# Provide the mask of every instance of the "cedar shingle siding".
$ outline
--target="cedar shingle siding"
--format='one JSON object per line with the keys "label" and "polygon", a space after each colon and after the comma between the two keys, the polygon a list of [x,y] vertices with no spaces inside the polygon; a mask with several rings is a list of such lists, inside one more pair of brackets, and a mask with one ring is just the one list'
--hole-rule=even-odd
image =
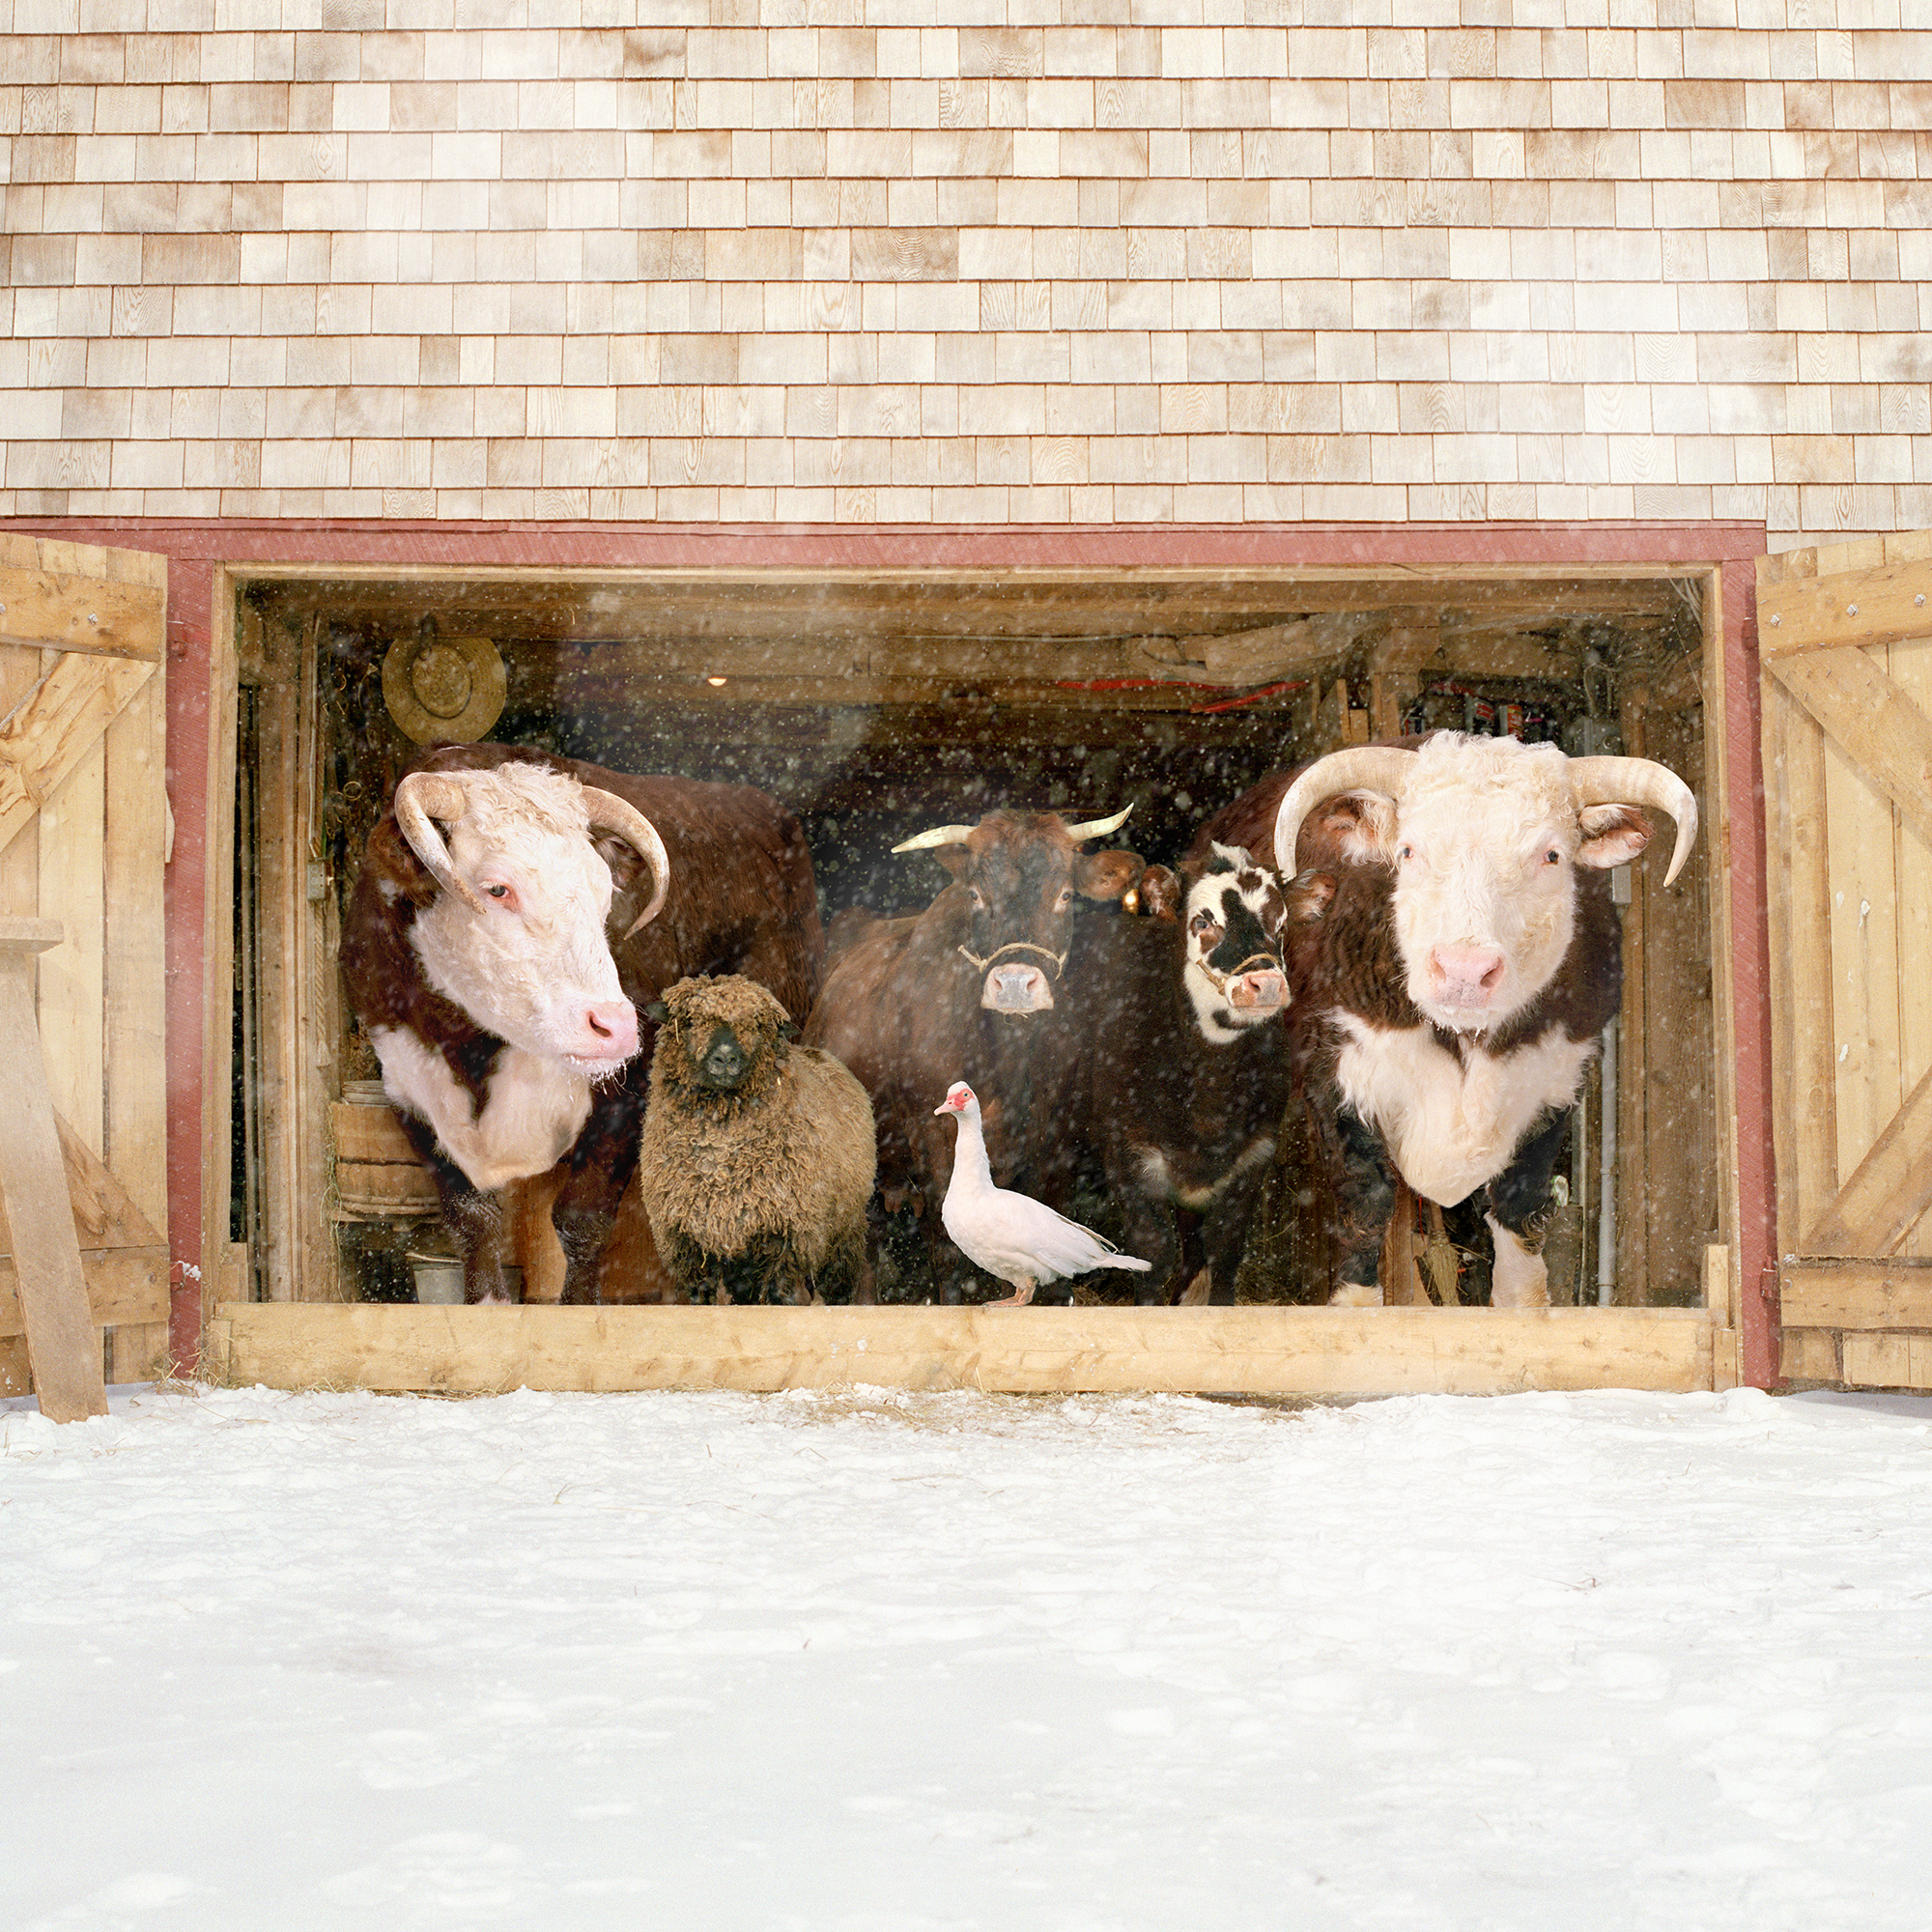
{"label": "cedar shingle siding", "polygon": [[1765,518],[1775,547],[1932,524],[1932,36],[1915,0],[653,0],[649,8],[519,0],[0,0],[0,514],[1009,523]]}

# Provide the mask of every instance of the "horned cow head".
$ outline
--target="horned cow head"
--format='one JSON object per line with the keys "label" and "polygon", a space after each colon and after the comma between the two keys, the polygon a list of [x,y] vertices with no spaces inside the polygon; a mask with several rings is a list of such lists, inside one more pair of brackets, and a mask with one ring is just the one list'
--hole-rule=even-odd
{"label": "horned cow head", "polygon": [[1119,899],[1137,883],[1145,867],[1137,855],[1121,849],[1083,854],[1080,845],[1119,830],[1132,807],[1108,818],[1069,824],[1057,814],[996,810],[974,825],[942,825],[900,843],[893,851],[930,850],[968,895],[969,938],[957,951],[983,975],[980,1006],[998,1013],[1025,1014],[1051,1009],[1067,954],[1071,908],[1076,895],[1098,900]]}
{"label": "horned cow head", "polygon": [[663,840],[645,816],[620,798],[536,764],[513,762],[490,769],[411,773],[399,781],[392,801],[401,835],[440,891],[416,914],[409,932],[430,984],[491,1033],[542,1058],[560,1059],[592,1079],[612,1073],[639,1049],[638,1016],[620,987],[605,926],[612,895],[611,871],[592,843],[592,827],[606,828],[634,847],[653,873],[654,890],[637,927],[657,915],[669,887],[669,864]]}
{"label": "horned cow head", "polygon": [[1698,810],[1690,789],[1664,766],[1639,757],[1566,757],[1558,747],[1444,732],[1434,734],[1413,751],[1392,746],[1356,746],[1317,760],[1294,781],[1281,802],[1274,832],[1276,866],[1285,879],[1294,877],[1301,829],[1319,808],[1326,839],[1350,859],[1393,869],[1393,920],[1411,1001],[1431,1021],[1451,1031],[1481,1033],[1506,1020],[1535,999],[1557,972],[1575,932],[1577,867],[1606,868],[1629,862],[1645,848],[1652,833],[1642,806],[1673,817],[1677,836],[1665,883],[1675,880],[1695,839]]}

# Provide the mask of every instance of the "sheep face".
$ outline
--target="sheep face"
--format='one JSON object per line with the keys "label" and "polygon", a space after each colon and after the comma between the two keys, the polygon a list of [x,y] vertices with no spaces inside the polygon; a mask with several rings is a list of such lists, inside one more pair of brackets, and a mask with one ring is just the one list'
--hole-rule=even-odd
{"label": "sheep face", "polygon": [[667,1057],[666,1077],[692,1096],[746,1097],[770,1086],[788,1054],[788,1042],[798,1032],[775,997],[754,982],[737,978],[721,980],[696,979],[678,981],[647,1012],[669,1032],[675,1049]]}

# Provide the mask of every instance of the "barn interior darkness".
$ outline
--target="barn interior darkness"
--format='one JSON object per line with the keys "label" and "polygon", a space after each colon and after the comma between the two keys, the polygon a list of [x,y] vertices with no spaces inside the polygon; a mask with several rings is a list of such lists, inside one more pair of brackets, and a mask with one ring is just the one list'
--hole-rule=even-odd
{"label": "barn interior darkness", "polygon": [[[923,907],[945,881],[934,861],[890,852],[909,834],[1011,804],[1094,817],[1133,805],[1120,838],[1151,861],[1177,862],[1200,822],[1267,772],[1349,743],[1441,726],[1659,757],[1703,790],[1701,587],[1667,572],[1599,576],[1552,569],[1510,575],[1403,573],[697,572],[641,575],[259,576],[243,587],[238,626],[242,691],[238,802],[237,1236],[259,1248],[279,1238],[259,1174],[275,1106],[296,1105],[262,1069],[278,950],[316,981],[303,1017],[312,1113],[377,1071],[329,980],[332,940],[368,830],[425,736],[490,736],[626,769],[747,783],[778,795],[805,823],[827,922],[851,905],[887,913]],[[1661,1244],[1635,1226],[1660,1208],[1666,1161],[1713,1167],[1709,919],[1701,864],[1663,897],[1659,875],[1638,884],[1634,935],[1640,1023],[1626,1030],[1614,1299],[1694,1300],[1700,1242],[1717,1237],[1714,1189],[1683,1173]],[[1668,1149],[1632,1155],[1632,1082],[1676,1083]],[[280,823],[303,837],[307,867],[261,870],[259,850]],[[1243,1272],[1243,1298],[1302,1299],[1284,1264]],[[1579,1298],[1598,1299],[1594,1253],[1577,1271]],[[1687,1077],[1681,1045],[1694,1037],[1703,1055]]]}

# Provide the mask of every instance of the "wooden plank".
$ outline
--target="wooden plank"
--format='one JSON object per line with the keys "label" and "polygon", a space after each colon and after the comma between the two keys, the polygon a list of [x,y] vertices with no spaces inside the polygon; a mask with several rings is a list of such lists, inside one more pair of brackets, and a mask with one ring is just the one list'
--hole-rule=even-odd
{"label": "wooden plank", "polygon": [[1838,1336],[1833,1332],[1804,1329],[1785,1329],[1780,1337],[1779,1374],[1788,1380],[1838,1384],[1843,1379]]}
{"label": "wooden plank", "polygon": [[1845,1261],[1828,1264],[1784,1264],[1780,1270],[1782,1317],[1785,1327],[1865,1330],[1932,1329],[1932,1265],[1862,1261]]}
{"label": "wooden plank", "polygon": [[0,642],[83,654],[112,655],[159,663],[165,644],[165,589],[30,568],[0,559]]}
{"label": "wooden plank", "polygon": [[1703,1303],[1713,1318],[1713,1389],[1718,1390],[1738,1386],[1743,1380],[1742,1353],[1741,1300],[1732,1248],[1725,1244],[1707,1244],[1703,1256]]}
{"label": "wooden plank", "polygon": [[[1718,1236],[1720,1219],[1716,1134],[1718,1105],[1708,872],[1694,866],[1667,887],[1658,847],[1631,871],[1632,905],[1625,912],[1625,951],[1641,954],[1634,975],[1627,974],[1619,1071],[1627,1107],[1620,1144],[1617,1300],[1632,1303],[1678,1301],[1700,1289],[1704,1245]],[[1678,773],[1698,796],[1702,824],[1719,823],[1706,776],[1708,743],[1701,704],[1665,711],[1641,688],[1625,747]]]}
{"label": "wooden plank", "polygon": [[[146,1248],[80,1249],[80,1267],[86,1286],[91,1323],[95,1329],[128,1323],[142,1329],[158,1324],[164,1329],[168,1311],[169,1255],[164,1245]],[[0,1339],[24,1333],[14,1264],[11,1257],[0,1256]]]}
{"label": "wooden plank", "polygon": [[1862,647],[1932,634],[1932,563],[1901,559],[1871,570],[1838,570],[1828,576],[1789,579],[1761,586],[1759,600],[1759,633],[1763,657],[1782,662],[1794,654],[1850,646]]}
{"label": "wooden plank", "polygon": [[1773,1075],[1780,1240],[1795,1249],[1802,1231],[1817,1221],[1838,1191],[1835,1044],[1831,952],[1831,891],[1826,832],[1824,731],[1791,694],[1767,673],[1762,678],[1764,768],[1774,778],[1768,785],[1767,869],[1771,956],[1784,968],[1772,974]]}
{"label": "wooden plank", "polygon": [[1932,1389],[1932,1334],[1910,1334],[1846,1333],[1841,1338],[1842,1379],[1847,1387]]}
{"label": "wooden plank", "polygon": [[1887,1123],[1833,1200],[1795,1242],[1794,1251],[1808,1256],[1884,1256],[1897,1250],[1932,1203],[1932,1071],[1928,1071]]}
{"label": "wooden plank", "polygon": [[1932,838],[1932,721],[1870,656],[1857,650],[1769,661],[1769,668],[1801,701],[1851,761],[1921,835]]}
{"label": "wooden plank", "polygon": [[[165,785],[165,671],[163,668],[129,702],[107,729],[105,842],[103,851],[105,987],[104,1179],[122,1191],[113,1215],[119,1234],[128,1234],[136,1216],[153,1230],[153,1239],[165,1247],[167,1234],[166,974],[164,891],[168,830]],[[169,1355],[165,1267],[157,1306],[147,1319],[117,1319],[107,1334],[107,1376],[115,1383],[150,1379]],[[73,1191],[73,1162],[69,1153],[70,1188]]]}
{"label": "wooden plank", "polygon": [[106,1414],[101,1351],[93,1323],[33,1007],[33,955],[60,942],[60,930],[51,921],[0,921],[0,1064],[10,1070],[8,1104],[0,1107],[0,1235],[12,1256],[29,1359],[43,1413],[58,1422]]}
{"label": "wooden plank", "polygon": [[56,1125],[69,1193],[79,1240],[88,1249],[165,1247],[165,1237],[149,1219],[133,1197],[63,1117],[56,1113]]}
{"label": "wooden plank", "polygon": [[[1932,1069],[1932,1006],[1914,965],[1932,958],[1932,843],[1916,825],[1901,819],[1897,826],[1894,920],[1900,971],[1895,986],[1898,1014],[1901,1089],[1909,1095]],[[1932,639],[1897,642],[1889,651],[1888,673],[1920,710],[1932,716]],[[1894,1240],[1863,1252],[1904,1252],[1932,1257],[1932,1214],[1921,1212]],[[1932,1206],[1932,1176],[1928,1176],[1920,1207]]]}
{"label": "wooden plank", "polygon": [[1473,1394],[1613,1386],[1680,1391],[1710,1388],[1713,1321],[1701,1311],[1223,1308],[990,1310],[971,1308],[442,1307],[240,1303],[221,1305],[211,1330],[213,1373],[232,1382],[479,1393],[519,1388],[577,1389],[730,1388],[760,1391],[863,1383],[923,1389],[973,1388],[1012,1392],[1138,1390],[1323,1395],[1435,1391]]}
{"label": "wooden plank", "polygon": [[165,1230],[167,1203],[165,1010],[166,995],[164,888],[169,820],[165,789],[165,674],[163,670],[129,702],[106,732],[106,810],[103,859],[106,1032],[105,1148],[107,1163],[156,1229]]}
{"label": "wooden plank", "polygon": [[48,572],[82,579],[165,590],[168,581],[168,557],[163,554],[81,544],[60,539],[35,537],[0,531],[0,564],[15,570]]}
{"label": "wooden plank", "polygon": [[70,654],[59,659],[33,693],[0,724],[0,848],[4,848],[36,816],[41,805],[94,748],[111,721],[155,673],[153,664],[131,659],[85,657]]}
{"label": "wooden plank", "polygon": [[[1714,566],[1697,581],[1703,634],[1700,685],[1704,698],[1703,782],[1711,831],[1705,840],[1704,879],[1705,912],[1712,966],[1710,1017],[1716,1125],[1715,1144],[1701,1155],[1713,1170],[1718,1240],[1732,1250],[1725,1264],[1731,1303],[1723,1315],[1708,1311],[1736,1333],[1740,1381],[1752,1370],[1767,1377],[1772,1367],[1768,1346],[1760,1363],[1751,1363],[1742,1293],[1743,1257],[1755,1251],[1746,1235],[1740,1151],[1740,1021],[1733,963],[1740,955],[1732,904],[1733,844],[1750,845],[1749,825],[1733,815],[1733,753],[1749,762],[1752,747],[1733,740],[1734,725],[1748,716],[1749,691],[1737,689],[1729,665],[1724,570]],[[1757,1023],[1754,1011],[1747,1022],[1754,1033]]]}
{"label": "wooden plank", "polygon": [[[339,1051],[349,1030],[337,962],[340,952],[340,895],[329,889],[325,872],[322,892],[311,897],[304,865],[297,925],[296,1026],[306,1071],[298,1081],[293,1116],[298,1193],[294,1226],[298,1293],[319,1300],[347,1299],[351,1291],[337,1277],[337,1250],[327,1204],[331,1163],[328,1130],[328,1097],[340,1088]],[[328,849],[323,810],[325,786],[319,690],[321,625],[316,625],[286,645],[298,672],[293,819],[304,857],[320,861]]]}
{"label": "wooden plank", "polygon": [[1892,924],[1895,874],[1894,822],[1859,749],[1834,740],[1827,745],[1825,826],[1829,881],[1834,1077],[1838,1134],[1834,1172],[1847,1176],[1863,1160],[1899,1107],[1895,937]]}
{"label": "wooden plank", "polygon": [[97,737],[43,804],[36,823],[41,856],[41,917],[60,922],[66,941],[43,954],[39,963],[38,1021],[52,1104],[97,1154],[104,1154],[104,1094],[106,1080],[105,829],[106,763],[104,743]]}
{"label": "wooden plank", "polygon": [[[253,961],[259,1003],[259,1029],[254,1044],[260,1132],[256,1152],[262,1207],[262,1272],[266,1297],[278,1301],[297,1299],[303,1279],[299,1229],[302,1169],[298,1126],[303,1083],[317,1078],[316,1069],[303,1064],[300,1016],[308,827],[299,822],[298,671],[286,682],[266,683],[255,693],[257,813],[252,860],[256,899]],[[338,1172],[337,1186],[360,1202],[389,1198],[363,1186]]]}
{"label": "wooden plank", "polygon": [[[1630,898],[1621,917],[1623,982],[1617,1042],[1617,1093],[1612,1096],[1617,1115],[1613,1300],[1618,1306],[1645,1306],[1651,1298],[1651,1207],[1648,1122],[1649,1045],[1648,903],[1641,877],[1632,876]],[[1626,752],[1634,756],[1655,757],[1646,738],[1646,692],[1634,682],[1623,691],[1620,719]]]}
{"label": "wooden plank", "polygon": [[[0,917],[39,917],[39,849],[37,840],[17,839],[0,850]],[[43,674],[43,654],[39,651],[0,645],[0,719],[4,719],[32,690]]]}

